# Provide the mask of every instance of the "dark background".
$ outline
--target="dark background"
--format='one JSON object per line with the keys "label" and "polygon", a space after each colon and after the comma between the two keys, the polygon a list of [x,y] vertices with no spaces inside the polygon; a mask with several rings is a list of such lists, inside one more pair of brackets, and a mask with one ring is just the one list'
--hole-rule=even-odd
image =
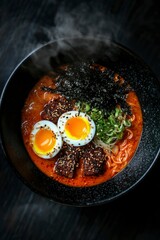
{"label": "dark background", "polygon": [[[119,0],[86,1],[34,0],[31,1],[27,0],[0,0],[0,94],[8,78],[17,65],[31,52],[37,48],[50,41],[67,37],[80,37],[84,36],[105,37],[118,42],[129,48],[141,57],[148,64],[159,79],[160,69],[160,10],[158,2],[149,0],[145,1]],[[132,190],[118,199],[105,205],[95,207],[83,208],[69,207],[52,202],[34,193],[23,184],[15,174],[4,155],[2,149],[0,149],[0,240],[19,239],[60,239],[70,240],[75,239],[79,240],[83,239],[98,240],[160,240],[160,234],[160,164],[158,159],[146,177]]]}

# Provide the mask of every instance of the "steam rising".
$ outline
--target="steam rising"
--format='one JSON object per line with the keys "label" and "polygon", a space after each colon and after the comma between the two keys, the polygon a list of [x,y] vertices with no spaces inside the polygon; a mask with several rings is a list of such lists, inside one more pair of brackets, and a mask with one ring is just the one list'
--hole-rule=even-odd
{"label": "steam rising", "polygon": [[[8,20],[5,15],[5,5],[1,10],[1,19],[4,21],[0,30],[1,32],[1,40],[3,48],[0,53],[5,55],[5,51],[10,51],[12,56],[14,56],[14,62],[17,63],[32,51],[38,48],[44,44],[52,41],[65,38],[84,37],[103,38],[108,42],[113,40],[122,44],[137,52],[138,55],[143,56],[147,62],[155,67],[153,62],[158,50],[160,51],[159,39],[157,31],[160,25],[159,14],[152,2],[153,1],[146,0],[145,4],[139,1],[129,1],[125,0],[113,1],[109,0],[95,1],[91,0],[85,1],[80,1],[74,5],[74,3],[67,1],[62,1],[54,0],[47,3],[41,11],[39,15],[39,20],[35,19],[33,22],[34,16],[26,11],[32,11],[29,9],[24,12],[24,17],[22,20],[18,17],[14,18],[12,17]],[[3,43],[3,34],[8,33],[8,50]],[[157,57],[156,64],[160,60],[158,56]],[[29,15],[31,19],[27,19]],[[157,70],[160,68],[157,65]],[[149,53],[150,58],[147,57]]]}
{"label": "steam rising", "polygon": [[42,37],[42,33],[44,37],[49,41],[53,41],[58,39],[69,38],[82,38],[80,37],[102,38],[106,40],[107,42],[113,40],[117,40],[119,34],[121,30],[120,24],[116,22],[113,15],[108,11],[106,12],[103,5],[94,3],[88,5],[86,2],[81,4],[71,9],[67,9],[65,4],[60,5],[53,21],[53,26],[47,27],[42,27],[38,30]]}

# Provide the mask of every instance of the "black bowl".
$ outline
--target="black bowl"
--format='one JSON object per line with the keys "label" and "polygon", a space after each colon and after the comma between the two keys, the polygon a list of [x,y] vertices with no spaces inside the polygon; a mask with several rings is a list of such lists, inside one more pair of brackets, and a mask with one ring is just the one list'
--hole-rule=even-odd
{"label": "black bowl", "polygon": [[[19,65],[13,73],[6,84],[1,97],[0,117],[0,126],[3,149],[9,161],[22,181],[34,191],[50,199],[63,204],[78,206],[88,206],[106,203],[120,196],[125,193],[139,182],[144,177],[158,157],[160,144],[160,86],[158,80],[151,70],[140,58],[136,56],[129,50],[118,44],[101,39],[87,39],[75,39],[59,40],[48,44],[44,46],[32,53],[23,61]],[[93,187],[70,187],[59,183],[51,179],[38,170],[31,160],[23,144],[21,133],[21,110],[29,92],[38,80],[54,66],[71,63],[82,58],[89,58],[94,59],[96,63],[109,67],[129,81],[131,85],[135,90],[139,98],[143,114],[143,119],[144,123],[142,137],[138,148],[133,158],[124,170],[108,181]]]}

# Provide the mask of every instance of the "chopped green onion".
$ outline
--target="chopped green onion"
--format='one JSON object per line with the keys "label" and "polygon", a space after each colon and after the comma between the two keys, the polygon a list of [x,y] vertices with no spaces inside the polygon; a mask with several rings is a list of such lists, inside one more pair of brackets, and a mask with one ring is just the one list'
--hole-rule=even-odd
{"label": "chopped green onion", "polygon": [[111,145],[113,146],[116,141],[122,139],[123,137],[124,131],[126,128],[131,126],[131,121],[128,119],[126,119],[126,113],[123,113],[122,109],[117,107],[110,113],[108,113],[108,117],[106,117],[106,114],[102,111],[96,108],[91,108],[91,106],[87,103],[82,102],[77,104],[79,111],[87,112],[88,115],[92,118],[96,125],[96,137],[102,141],[106,144]]}

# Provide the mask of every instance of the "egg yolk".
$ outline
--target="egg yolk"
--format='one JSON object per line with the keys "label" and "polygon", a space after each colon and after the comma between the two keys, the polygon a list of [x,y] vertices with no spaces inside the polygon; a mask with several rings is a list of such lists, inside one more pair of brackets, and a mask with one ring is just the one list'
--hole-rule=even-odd
{"label": "egg yolk", "polygon": [[41,153],[47,153],[51,151],[54,147],[56,143],[56,139],[55,135],[51,130],[47,129],[40,129],[36,134],[35,136],[34,147],[38,149]]}
{"label": "egg yolk", "polygon": [[89,133],[90,131],[90,125],[87,119],[80,117],[74,117],[72,118],[71,118],[66,122],[65,127],[65,131],[68,137],[69,137],[75,140],[80,139],[85,139]]}

